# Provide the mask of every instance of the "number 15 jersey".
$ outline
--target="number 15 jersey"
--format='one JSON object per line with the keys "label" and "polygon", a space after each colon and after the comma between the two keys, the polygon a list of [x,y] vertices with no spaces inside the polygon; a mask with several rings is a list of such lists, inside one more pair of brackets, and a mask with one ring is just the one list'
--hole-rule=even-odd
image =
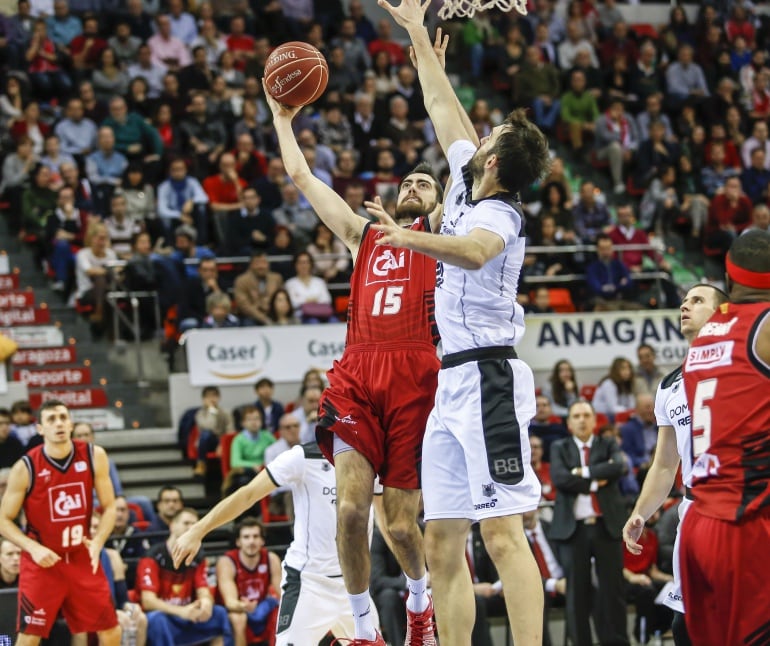
{"label": "number 15 jersey", "polygon": [[73,441],[73,451],[62,464],[48,457],[43,446],[36,447],[22,458],[28,470],[29,484],[23,507],[26,516],[28,536],[60,555],[66,554],[82,548],[83,540],[88,537],[93,506],[94,475],[92,446],[87,442]]}
{"label": "number 15 jersey", "polygon": [[703,515],[730,521],[737,521],[770,505],[770,366],[762,361],[755,352],[757,332],[770,318],[770,303],[724,303],[700,331],[690,347],[683,368],[683,373],[692,422],[693,486],[696,509]]}
{"label": "number 15 jersey", "polygon": [[[364,229],[351,281],[346,347],[363,344],[369,346],[397,342],[422,342],[436,346],[439,339],[434,317],[434,293],[436,278],[436,261],[428,256],[409,250],[377,245],[375,241],[383,235],[368,226]],[[418,231],[430,231],[428,217],[416,219],[409,228]]]}

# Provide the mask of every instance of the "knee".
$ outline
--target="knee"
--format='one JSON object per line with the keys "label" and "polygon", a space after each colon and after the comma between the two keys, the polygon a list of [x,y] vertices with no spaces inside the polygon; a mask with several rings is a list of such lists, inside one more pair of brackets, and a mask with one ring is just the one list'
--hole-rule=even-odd
{"label": "knee", "polygon": [[505,531],[500,527],[486,527],[482,526],[481,532],[486,550],[493,562],[497,563],[506,558],[514,558],[518,555],[526,553],[529,554],[530,550],[525,536],[523,532],[519,532],[513,533],[509,531]]}
{"label": "knee", "polygon": [[338,527],[340,532],[353,533],[364,531],[365,533],[368,524],[369,516],[369,508],[363,506],[352,500],[340,500],[339,497],[337,503]]}
{"label": "knee", "polygon": [[410,545],[415,539],[415,530],[419,535],[419,529],[415,521],[411,521],[406,518],[397,518],[387,522],[387,530],[394,542],[400,545]]}

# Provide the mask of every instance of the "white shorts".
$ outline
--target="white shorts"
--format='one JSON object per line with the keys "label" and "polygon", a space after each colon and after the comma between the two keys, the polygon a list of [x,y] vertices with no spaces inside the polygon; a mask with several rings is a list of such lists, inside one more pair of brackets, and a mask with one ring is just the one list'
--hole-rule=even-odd
{"label": "white shorts", "polygon": [[672,562],[673,578],[674,576],[673,584],[663,602],[663,604],[677,612],[684,614],[685,612],[682,593],[682,582],[680,568],[680,558],[679,554],[681,542],[681,527],[686,514],[693,501],[683,497],[678,507],[679,523],[674,544]]}
{"label": "white shorts", "polygon": [[537,508],[541,493],[540,484],[531,466],[528,427],[535,412],[535,390],[532,372],[524,362],[518,359],[489,358],[480,360],[473,360],[440,370],[434,408],[430,414],[424,439],[421,476],[426,520],[465,518],[476,521],[486,518],[518,514]]}
{"label": "white shorts", "polygon": [[[276,630],[276,646],[294,646],[317,644],[331,630],[335,637],[353,639],[355,635],[354,630],[354,622],[349,600],[342,577],[331,577],[305,572],[301,572],[284,564],[281,585],[282,592]],[[379,628],[379,619],[374,602],[369,600],[375,626]]]}

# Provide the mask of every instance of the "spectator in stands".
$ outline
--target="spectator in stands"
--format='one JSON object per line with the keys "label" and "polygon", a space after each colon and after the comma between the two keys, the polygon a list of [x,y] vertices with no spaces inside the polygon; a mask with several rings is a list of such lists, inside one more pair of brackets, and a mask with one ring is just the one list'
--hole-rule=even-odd
{"label": "spectator in stands", "polygon": [[596,156],[599,160],[609,160],[610,174],[613,184],[613,191],[617,194],[625,193],[625,185],[623,181],[623,167],[630,164],[639,145],[639,138],[634,119],[624,109],[624,104],[622,99],[616,97],[611,99],[607,111],[598,117],[594,129],[596,138],[595,143]]}
{"label": "spectator in stands", "polygon": [[299,325],[301,322],[294,314],[295,309],[291,301],[289,294],[285,289],[281,288],[274,293],[270,301],[268,312],[268,317],[272,325]]}
{"label": "spectator in stands", "polygon": [[[345,62],[348,67],[357,72],[359,81],[365,71],[371,67],[371,59],[370,52],[378,41],[371,43],[368,50],[365,42],[357,36],[355,21],[351,18],[344,18],[338,28],[338,35],[330,41],[331,48],[339,47],[343,49]],[[380,28],[384,22],[387,27],[384,34],[380,30],[380,40],[394,44],[389,39],[390,28],[391,24],[389,20],[382,20],[377,24]]]}
{"label": "spectator in stands", "polygon": [[584,142],[584,137],[593,135],[596,120],[599,115],[598,107],[594,96],[586,90],[586,76],[581,70],[574,70],[570,75],[570,88],[561,98],[561,120],[567,124],[572,151],[579,152],[583,150]]}
{"label": "spectator in stands", "polygon": [[[188,117],[182,122],[180,129],[187,144],[194,154],[195,166],[196,170],[195,175],[199,178],[206,177],[214,166],[218,157],[224,150],[227,137],[223,123],[209,114],[206,97],[202,90],[197,90],[192,96],[188,109]],[[198,48],[199,56],[203,50]],[[209,195],[212,202],[215,200]]]}
{"label": "spectator in stands", "polygon": [[652,457],[657,441],[657,426],[654,407],[654,395],[647,392],[636,392],[636,404],[634,413],[628,421],[620,426],[623,450],[631,459],[634,469],[647,469],[651,463]]}
{"label": "spectator in stands", "polygon": [[132,254],[132,241],[135,236],[142,231],[142,225],[127,214],[127,202],[122,189],[117,189],[112,195],[110,202],[110,209],[104,221],[111,243],[112,248],[120,259],[127,260]]}
{"label": "spectator in stands", "polygon": [[148,96],[152,99],[157,99],[161,94],[163,90],[163,80],[166,73],[166,68],[163,64],[158,62],[153,58],[151,47],[146,43],[141,45],[138,49],[136,62],[129,65],[127,71],[130,79],[141,77],[145,79],[149,87]]}
{"label": "spectator in stands", "polygon": [[82,102],[84,107],[84,113],[85,117],[91,120],[96,124],[101,124],[109,114],[108,107],[104,102],[100,101],[96,98],[92,84],[88,81],[82,81],[79,85],[79,91],[78,95]]}
{"label": "spectator in stands", "polygon": [[18,579],[20,570],[21,552],[20,548],[6,538],[0,537],[0,589],[14,588],[18,586]]}
{"label": "spectator in stands", "polygon": [[32,141],[29,137],[25,136],[17,140],[15,152],[8,154],[3,161],[2,170],[2,179],[0,179],[0,192],[9,202],[8,214],[12,232],[17,231],[21,225],[22,198],[25,188],[29,184],[33,171],[39,162],[37,155],[34,153]]}
{"label": "spectator in stands", "polygon": [[384,637],[391,644],[403,645],[403,636],[406,631],[406,614],[404,610],[404,600],[407,593],[406,578],[392,552],[388,546],[377,523],[374,524],[370,550],[371,555],[370,593],[379,614]]}
{"label": "spectator in stands", "polygon": [[37,426],[35,422],[31,406],[27,400],[18,400],[13,402],[10,410],[11,418],[11,431],[22,443],[26,447],[30,447],[30,441],[38,436]]}
{"label": "spectator in stands", "polygon": [[175,158],[169,165],[169,177],[158,186],[158,215],[163,225],[165,238],[170,240],[173,233],[180,224],[193,226],[198,230],[207,230],[208,224],[206,209],[209,198],[198,180],[188,174],[187,164],[183,158]]}
{"label": "spectator in stands", "polygon": [[121,97],[113,97],[109,103],[110,116],[104,120],[104,125],[112,128],[115,139],[115,148],[129,159],[140,161],[146,165],[146,172],[150,177],[155,177],[160,158],[163,153],[163,147],[158,132],[139,115],[135,113],[129,113],[125,99]]}
{"label": "spectator in stands", "polygon": [[274,435],[265,427],[262,415],[255,406],[247,406],[241,410],[241,430],[233,440],[230,450],[230,466],[232,475],[226,488],[223,484],[223,491],[230,492],[248,483],[265,464],[265,452],[268,447],[277,441]]}
{"label": "spectator in stands", "polygon": [[75,159],[70,155],[61,151],[59,138],[54,134],[50,134],[45,138],[44,147],[44,155],[40,161],[49,168],[54,176],[60,179],[60,166],[65,163],[75,164]]}
{"label": "spectator in stands", "polygon": [[642,141],[635,156],[634,185],[638,188],[643,188],[649,185],[653,178],[657,176],[662,168],[671,166],[678,167],[680,152],[678,145],[666,139],[666,127],[664,122],[657,120],[649,122],[649,137]]}
{"label": "spectator in stands", "polygon": [[45,137],[50,133],[50,128],[48,124],[40,120],[40,111],[39,104],[34,101],[30,101],[24,108],[22,116],[11,124],[10,131],[10,135],[16,140],[22,136],[27,136],[32,140],[35,153],[39,156],[42,156],[44,152],[44,143]]}
{"label": "spectator in stands", "polygon": [[752,205],[751,200],[742,192],[740,180],[737,176],[732,176],[725,179],[724,191],[714,196],[710,204],[704,237],[704,248],[715,250],[718,257],[724,257],[733,239],[743,231],[749,224],[751,219]]}
{"label": "spectator in stands", "polygon": [[267,465],[279,455],[300,443],[300,436],[301,422],[295,414],[291,413],[285,413],[280,416],[277,426],[278,440],[266,448],[264,459]]}
{"label": "spectator in stands", "polygon": [[108,126],[103,126],[99,128],[97,140],[97,149],[86,157],[86,174],[95,191],[94,202],[97,213],[104,214],[109,203],[109,199],[115,188],[121,184],[123,175],[128,165],[128,159],[115,148],[115,136],[113,130]]}
{"label": "spectator in stands", "polygon": [[589,180],[584,180],[580,187],[579,198],[573,209],[573,215],[575,231],[580,240],[588,244],[595,242],[598,235],[608,229],[611,224],[610,217],[605,202],[597,199],[595,184]]}
{"label": "spectator in stands", "polygon": [[82,159],[96,148],[97,136],[97,128],[93,121],[84,116],[83,102],[78,98],[72,98],[67,102],[65,116],[55,127],[54,132],[59,138],[62,152]]}
{"label": "spectator in stands", "polygon": [[566,71],[571,69],[574,63],[577,52],[581,50],[588,52],[591,62],[591,66],[598,68],[599,62],[592,44],[583,34],[580,23],[572,18],[567,24],[566,32],[567,38],[558,45],[558,60],[562,70]]}
{"label": "spectator in stands", "polygon": [[[116,494],[115,501],[116,516],[115,523],[111,536],[105,546],[116,550],[127,564],[126,579],[129,588],[133,588],[137,559],[142,556],[150,546],[150,541],[141,535],[142,530],[149,526],[155,516],[152,512],[142,520],[140,530],[131,521],[131,512],[127,498],[121,494]],[[145,505],[141,505],[142,513]],[[149,511],[153,512],[151,506]]]}
{"label": "spectator in stands", "polygon": [[0,130],[4,133],[8,131],[8,127],[14,120],[18,119],[22,116],[24,107],[28,101],[26,93],[22,87],[22,78],[12,73],[7,76],[5,83],[5,90],[0,96]]}
{"label": "spectator in stands", "polygon": [[566,417],[569,407],[580,398],[580,389],[576,378],[576,374],[573,366],[567,359],[557,361],[552,370],[551,374],[547,382],[543,385],[542,390],[543,395],[549,399],[553,414],[562,417]]}
{"label": "spectator in stands", "polygon": [[295,315],[301,318],[303,322],[317,322],[332,318],[333,312],[331,305],[332,299],[325,281],[317,276],[313,275],[314,265],[312,256],[307,252],[300,252],[294,256],[295,276],[286,281],[285,287],[295,308]]}
{"label": "spectator in stands", "polygon": [[[346,247],[331,231],[325,224],[319,222],[314,231],[312,241],[307,247],[307,251],[313,259],[314,273],[328,282],[336,282],[347,279],[350,265],[350,257]],[[323,255],[334,255],[338,258],[322,258]]]}
{"label": "spectator in stands", "polygon": [[175,515],[170,524],[170,535],[167,541],[156,545],[140,560],[137,573],[137,587],[140,593],[142,606],[147,613],[148,625],[148,641],[152,644],[182,644],[207,639],[214,646],[222,646],[232,640],[232,632],[225,608],[214,604],[211,591],[207,583],[207,562],[202,551],[195,556],[190,566],[183,566],[179,569],[174,568],[171,553],[177,539],[199,519],[195,509],[184,508]]}
{"label": "spectator in stands", "polygon": [[232,151],[236,159],[236,168],[238,175],[248,183],[252,183],[259,178],[266,175],[268,163],[266,156],[261,151],[256,148],[253,136],[247,132],[243,132],[236,137],[236,148]]}
{"label": "spectator in stands", "polygon": [[219,444],[219,438],[225,433],[234,431],[233,421],[230,413],[220,407],[220,390],[215,386],[206,386],[202,392],[202,405],[195,414],[195,423],[199,431],[198,450],[198,456],[194,471],[194,476],[205,476],[207,468],[206,459],[208,453],[216,451]]}
{"label": "spectator in stands", "polygon": [[63,54],[67,55],[67,45],[77,36],[82,32],[82,23],[79,18],[71,14],[68,2],[65,0],[55,0],[53,3],[53,15],[47,17],[46,22],[47,27],[51,40],[57,45],[57,50]]}
{"label": "spectator in stands", "polygon": [[0,469],[13,466],[24,454],[25,450],[21,440],[11,433],[11,412],[3,407],[0,411]]}
{"label": "spectator in stands", "polygon": [[[169,531],[171,521],[184,507],[184,501],[182,493],[177,487],[167,485],[160,488],[155,502],[156,514],[147,529],[148,532],[153,532],[160,533]],[[153,538],[150,542],[154,544],[163,540],[163,538]]]}
{"label": "spectator in stands", "polygon": [[42,164],[38,164],[31,173],[31,184],[24,189],[21,196],[21,218],[22,226],[27,236],[34,236],[38,245],[42,245],[44,241],[45,227],[49,217],[55,212],[57,201],[57,194],[52,188],[53,181],[50,169]]}
{"label": "spectator in stands", "polygon": [[101,38],[99,20],[96,14],[86,14],[83,19],[83,32],[69,42],[69,53],[74,71],[74,75],[77,80],[87,80],[95,68],[103,51],[108,45],[106,40]]}
{"label": "spectator in stands", "polygon": [[756,120],[766,120],[770,115],[770,72],[766,70],[762,70],[754,76],[751,91],[747,97],[746,104],[749,118]]}
{"label": "spectator in stands", "polygon": [[[639,208],[641,229],[647,232],[660,231],[667,233],[677,227],[677,221],[681,219],[684,214],[688,214],[692,223],[693,235],[695,231],[699,231],[705,218],[705,212],[696,196],[691,197],[691,213],[684,209],[679,197],[677,169],[673,166],[662,166],[657,172],[643,196]],[[693,207],[699,206],[697,213]]]}
{"label": "spectator in stands", "polygon": [[215,21],[211,18],[203,18],[200,22],[200,30],[199,34],[191,43],[191,48],[203,47],[206,52],[206,60],[210,68],[216,68],[223,52],[228,51],[225,40],[218,31]]}
{"label": "spectator in stands", "polygon": [[548,646],[552,644],[549,627],[549,612],[551,607],[563,605],[566,592],[566,579],[564,570],[557,559],[558,547],[550,538],[551,524],[543,518],[542,510],[534,510],[523,514],[523,522],[526,535],[534,554],[542,578],[545,595],[545,605],[543,635],[543,645]]}
{"label": "spectator in stands", "polygon": [[226,152],[221,155],[219,161],[219,173],[207,177],[203,182],[203,187],[209,199],[211,209],[215,217],[225,217],[229,211],[239,211],[243,206],[242,193],[247,184],[237,173],[235,155]]}
{"label": "spectator in stands", "polygon": [[310,207],[305,207],[300,204],[300,192],[292,182],[285,182],[281,188],[282,203],[273,212],[273,216],[277,225],[282,226],[288,229],[299,246],[304,247],[311,241],[313,232],[319,221],[318,217]]}
{"label": "spectator in stands", "polygon": [[171,18],[167,15],[160,14],[156,18],[157,32],[147,40],[147,44],[150,48],[152,53],[152,59],[155,64],[164,66],[168,71],[176,73],[191,63],[191,57],[188,49],[182,41],[173,36]]}
{"label": "spectator in stands", "polygon": [[623,20],[619,20],[612,26],[612,34],[602,42],[599,54],[601,62],[604,67],[610,66],[617,57],[624,55],[630,67],[638,61],[639,54],[636,42],[630,37],[627,23]]}
{"label": "spectator in stands", "polygon": [[718,80],[715,93],[709,99],[704,107],[704,111],[710,122],[725,122],[728,108],[733,107],[738,107],[737,85],[733,79],[729,77],[723,77]]}
{"label": "spectator in stands", "polygon": [[[67,98],[72,90],[72,81],[59,64],[55,44],[48,36],[45,20],[40,19],[35,22],[30,43],[25,55],[28,66],[27,70],[35,95],[43,99],[49,100],[55,97]],[[73,63],[77,60],[73,51]]]}
{"label": "spectator in stands", "polygon": [[240,327],[241,323],[238,317],[231,313],[232,305],[231,298],[225,293],[220,292],[210,294],[206,299],[206,309],[207,315],[203,320],[200,327],[207,329],[229,328],[234,327]]}
{"label": "spectator in stands", "polygon": [[275,221],[270,211],[261,208],[261,198],[257,190],[249,186],[242,191],[243,207],[240,212],[230,211],[226,224],[224,245],[226,252],[235,255],[250,255],[255,249],[266,250],[272,242],[275,226]]}
{"label": "spectator in stands", "polygon": [[524,307],[525,314],[552,314],[556,312],[550,304],[550,294],[547,287],[542,286],[536,288],[534,291],[534,297],[527,303],[523,301],[520,301]]}
{"label": "spectator in stands", "polygon": [[230,22],[230,32],[225,38],[228,50],[232,52],[234,56],[236,69],[243,71],[248,61],[255,56],[255,42],[254,38],[246,33],[246,24],[243,16],[234,16]]}
{"label": "spectator in stands", "polygon": [[318,419],[318,406],[323,388],[322,386],[308,384],[302,386],[299,405],[291,410],[292,415],[298,419],[300,423],[300,443],[303,444],[314,440],[315,436],[315,426]]}
{"label": "spectator in stands", "polygon": [[152,184],[146,180],[143,166],[137,162],[131,162],[127,168],[122,183],[122,190],[126,203],[126,215],[147,229],[155,232],[156,239],[160,232],[158,228],[155,198],[155,191]]}
{"label": "spectator in stands", "polygon": [[592,403],[596,412],[612,418],[617,413],[635,409],[634,375],[631,363],[625,357],[616,357],[612,362],[609,372],[599,383],[592,399]]}
{"label": "spectator in stands", "polygon": [[143,41],[139,38],[131,34],[131,26],[126,20],[120,20],[116,23],[114,34],[107,41],[109,46],[114,52],[121,68],[125,69],[136,61],[139,48]]}
{"label": "spectator in stands", "polygon": [[770,229],[770,208],[765,204],[757,204],[752,211],[752,216],[751,225],[744,230],[743,233],[754,229],[766,231]]}
{"label": "spectator in stands", "polygon": [[218,590],[231,622],[235,646],[247,646],[247,627],[254,637],[268,636],[267,642],[274,639],[276,617],[273,611],[277,608],[281,591],[282,566],[279,556],[273,552],[266,549],[263,525],[254,517],[245,517],[235,527],[236,547],[218,558],[216,568]]}
{"label": "spectator in stands", "polygon": [[667,143],[676,141],[669,117],[662,110],[662,94],[656,93],[647,96],[645,102],[645,110],[639,113],[636,117],[637,130],[642,143],[650,137],[650,127],[652,123],[657,122],[663,123],[664,131],[664,139]]}
{"label": "spectator in stands", "polygon": [[117,255],[111,247],[107,227],[99,222],[90,225],[85,237],[85,247],[76,253],[76,289],[75,296],[81,306],[86,306],[90,308],[89,320],[92,324],[91,329],[93,335],[99,339],[104,330],[106,297],[112,272],[108,265],[117,260]]}
{"label": "spectator in stands", "polygon": [[130,79],[127,73],[122,69],[114,51],[110,47],[106,47],[101,53],[97,64],[93,72],[91,79],[97,98],[104,101],[109,101],[112,96],[119,95],[123,96],[127,92]]}
{"label": "spectator in stands", "polygon": [[45,241],[49,262],[54,274],[54,280],[51,286],[52,291],[65,292],[71,286],[75,261],[73,246],[81,247],[88,224],[88,214],[75,207],[75,200],[74,191],[68,186],[64,186],[59,191],[57,201],[57,207],[53,214],[48,217],[45,229]]}
{"label": "spectator in stands", "polygon": [[738,149],[732,140],[728,139],[725,126],[723,122],[716,122],[710,124],[709,130],[710,136],[705,148],[706,162],[711,162],[711,151],[714,146],[720,144],[724,147],[725,153],[724,163],[739,172],[742,164]]}
{"label": "spectator in stands", "polygon": [[280,275],[270,270],[270,266],[267,256],[263,250],[255,250],[252,254],[248,269],[236,278],[234,286],[234,298],[239,312],[248,324],[264,325],[269,324],[268,312],[270,300],[275,292],[283,285],[283,280]]}
{"label": "spectator in stands", "polygon": [[687,43],[678,48],[677,60],[668,66],[666,73],[666,82],[667,86],[666,99],[671,110],[678,110],[686,100],[696,105],[702,104],[710,94],[706,82],[703,70],[697,63],[693,62],[693,47]]}
{"label": "spectator in stands", "polygon": [[656,363],[656,351],[652,346],[646,343],[641,343],[637,349],[638,364],[635,375],[634,391],[638,394],[646,393],[654,396],[660,383],[665,375]]}
{"label": "spectator in stands", "polygon": [[184,271],[187,277],[194,277],[198,275],[198,266],[194,263],[186,263],[185,260],[201,260],[205,258],[215,258],[214,252],[207,247],[196,244],[198,237],[198,233],[196,229],[188,225],[181,225],[174,230],[175,241],[174,250],[171,255],[172,259],[180,263],[184,263]]}
{"label": "spectator in stands", "polygon": [[219,282],[218,269],[215,258],[201,258],[198,268],[198,274],[194,276],[186,276],[183,292],[179,297],[178,309],[179,325],[180,333],[200,326],[206,316],[206,301],[210,295],[224,293]]}
{"label": "spectator in stands", "polygon": [[561,93],[561,80],[557,68],[551,63],[543,60],[541,50],[535,46],[529,46],[526,51],[526,59],[516,77],[513,99],[516,105],[533,109],[535,123],[547,132],[553,132],[561,110],[561,104],[559,100]]}
{"label": "spectator in stands", "polygon": [[567,436],[567,431],[559,416],[554,413],[549,396],[539,393],[536,397],[536,412],[530,424],[529,431],[530,435],[538,438],[542,441],[543,459],[547,463],[550,458],[550,446],[553,441]]}
{"label": "spectator in stands", "polygon": [[764,165],[765,169],[770,170],[770,140],[768,137],[768,125],[766,121],[759,120],[754,123],[751,137],[747,138],[741,147],[741,155],[743,166],[747,168],[753,165],[752,160],[753,151],[757,148],[761,149],[765,152]]}
{"label": "spectator in stands", "polygon": [[766,167],[766,151],[761,147],[757,146],[751,152],[751,163],[741,174],[741,183],[744,192],[754,205],[761,203],[766,202],[768,198],[768,187],[770,184],[770,171]]}
{"label": "spectator in stands", "polygon": [[597,258],[586,267],[586,281],[594,311],[601,311],[629,309],[639,309],[638,305],[632,302],[636,294],[636,286],[626,266],[616,257],[613,242],[609,235],[601,232],[596,239],[596,252]]}
{"label": "spectator in stands", "polygon": [[[645,231],[636,227],[636,218],[631,204],[627,203],[617,205],[616,214],[617,224],[610,229],[607,233],[614,245],[650,245],[649,237]],[[651,249],[640,249],[628,250],[622,249],[617,252],[619,258],[629,271],[633,273],[642,271],[644,258],[646,257],[655,264],[657,268],[663,271],[670,271],[670,266],[660,254]]]}
{"label": "spectator in stands", "polygon": [[702,169],[701,176],[702,182],[707,196],[712,199],[717,193],[721,193],[724,189],[727,179],[731,177],[737,177],[738,173],[737,169],[731,166],[727,165],[725,155],[725,146],[723,142],[715,141],[711,143],[710,152],[711,159],[709,164]]}
{"label": "spectator in stands", "polygon": [[[525,270],[527,276],[553,276],[571,274],[574,268],[573,258],[575,254],[553,250],[546,252],[528,255],[525,259]],[[569,244],[564,240],[559,238],[555,220],[552,215],[543,215],[535,225],[540,224],[540,230],[531,235],[531,240],[534,245],[553,248]]]}

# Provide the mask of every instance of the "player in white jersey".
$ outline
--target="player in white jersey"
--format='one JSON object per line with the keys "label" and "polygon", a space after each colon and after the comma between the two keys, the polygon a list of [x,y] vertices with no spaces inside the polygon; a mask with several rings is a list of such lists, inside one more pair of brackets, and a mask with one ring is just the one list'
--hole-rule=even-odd
{"label": "player in white jersey", "polygon": [[531,369],[516,357],[514,347],[524,332],[523,311],[516,301],[517,284],[524,256],[525,242],[518,193],[545,174],[549,160],[547,139],[519,110],[512,113],[476,146],[467,133],[466,116],[438,59],[424,24],[424,14],[430,2],[402,0],[398,6],[379,2],[410,35],[428,113],[450,165],[451,187],[445,195],[441,232],[438,236],[400,229],[386,214],[376,213],[381,223],[373,226],[384,233],[378,242],[427,254],[437,259],[436,316],[444,352],[435,401],[423,443],[422,481],[426,524],[425,546],[442,646],[466,646],[470,643],[475,607],[472,586],[464,559],[466,537],[473,521],[479,521],[485,545],[500,575],[515,643],[519,646],[542,643],[543,592],[539,572],[523,530],[522,514],[537,507],[541,489],[530,463],[527,427],[535,412],[535,390]]}
{"label": "player in white jersey", "polygon": [[[647,519],[660,508],[672,489],[681,459],[682,479],[687,491],[678,509],[680,525],[692,500],[689,493],[692,475],[691,418],[680,366],[664,378],[658,387],[655,400],[655,413],[658,426],[658,437],[653,462],[648,472],[634,509],[623,529],[623,536],[627,549],[634,554],[639,554],[643,548],[638,542]],[[688,291],[680,307],[680,330],[690,344],[702,327],[721,304],[728,301],[728,295],[712,285],[695,285]],[[675,611],[673,629],[676,646],[686,646],[690,644],[685,625],[679,565],[680,534],[676,536],[673,555],[674,584],[664,603]]]}
{"label": "player in white jersey", "polygon": [[[324,457],[315,443],[296,446],[281,454],[266,466],[251,482],[224,499],[180,537],[174,547],[173,554],[175,566],[192,559],[200,548],[202,540],[212,530],[234,519],[280,486],[287,486],[292,490],[294,509],[294,538],[285,555],[282,565],[281,595],[276,632],[276,646],[284,646],[317,644],[330,629],[337,638],[354,638],[354,624],[337,554],[336,541],[336,488],[334,468]],[[370,607],[375,614],[373,624],[379,626],[375,605],[371,600]],[[373,514],[369,514],[369,541],[373,530]],[[379,483],[374,492],[381,493]]]}

